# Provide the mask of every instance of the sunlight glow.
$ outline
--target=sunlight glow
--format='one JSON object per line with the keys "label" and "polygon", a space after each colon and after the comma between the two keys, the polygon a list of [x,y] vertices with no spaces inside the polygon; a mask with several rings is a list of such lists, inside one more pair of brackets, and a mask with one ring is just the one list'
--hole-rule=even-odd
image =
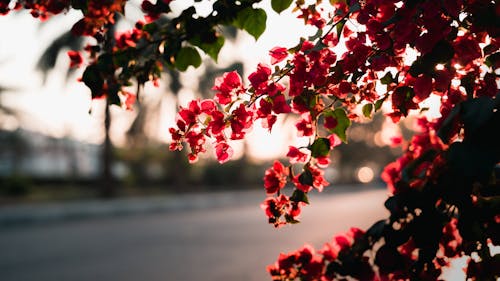
{"label": "sunlight glow", "polygon": [[357,173],[358,180],[363,183],[367,183],[371,182],[374,178],[375,175],[373,169],[369,167],[365,166],[359,169]]}

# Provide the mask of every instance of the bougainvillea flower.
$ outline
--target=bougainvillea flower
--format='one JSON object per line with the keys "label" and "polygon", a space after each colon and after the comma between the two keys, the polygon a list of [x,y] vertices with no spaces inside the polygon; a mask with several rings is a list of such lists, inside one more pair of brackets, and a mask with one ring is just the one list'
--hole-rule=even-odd
{"label": "bougainvillea flower", "polygon": [[271,74],[271,70],[267,65],[260,63],[259,63],[257,67],[257,70],[249,75],[248,78],[254,88],[255,89],[259,88],[261,85],[267,82],[269,77]]}
{"label": "bougainvillea flower", "polygon": [[225,142],[220,142],[215,145],[215,151],[218,162],[222,164],[228,161],[232,157],[233,153],[233,149]]}
{"label": "bougainvillea flower", "polygon": [[295,125],[298,131],[298,135],[299,137],[306,136],[311,136],[313,133],[313,128],[314,128],[311,117],[312,116],[308,113],[304,113],[299,120]]}
{"label": "bougainvillea flower", "polygon": [[286,224],[286,222],[281,220],[280,219],[288,207],[289,207],[290,203],[289,197],[283,194],[282,194],[277,197],[267,197],[264,201],[260,206],[264,211],[270,223],[274,224],[275,227],[280,227]]}
{"label": "bougainvillea flower", "polygon": [[414,82],[414,89],[416,101],[419,102],[424,100],[430,96],[432,89],[432,78],[426,75],[422,75],[418,77],[417,77]]}
{"label": "bougainvillea flower", "polygon": [[273,65],[278,63],[282,61],[288,56],[288,52],[286,48],[282,47],[275,47],[269,51],[269,53],[271,57],[271,64]]}
{"label": "bougainvillea flower", "polygon": [[215,78],[215,83],[212,89],[218,91],[215,96],[215,101],[223,105],[229,104],[240,94],[244,92],[244,90],[241,79],[240,75],[235,71],[231,71],[233,72],[228,72],[224,73],[222,77]]}
{"label": "bougainvillea flower", "polygon": [[81,66],[83,62],[83,58],[80,52],[71,50],[72,51],[68,51],[67,54],[70,59],[70,68],[77,67]]}
{"label": "bougainvillea flower", "polygon": [[297,148],[293,146],[289,146],[289,150],[287,154],[285,155],[290,158],[289,159],[290,163],[294,164],[295,163],[303,163],[307,162],[308,156],[309,155],[301,151]]}
{"label": "bougainvillea flower", "polygon": [[284,187],[286,185],[289,172],[287,168],[279,161],[275,161],[272,167],[266,170],[264,178],[264,185],[267,194],[274,194]]}

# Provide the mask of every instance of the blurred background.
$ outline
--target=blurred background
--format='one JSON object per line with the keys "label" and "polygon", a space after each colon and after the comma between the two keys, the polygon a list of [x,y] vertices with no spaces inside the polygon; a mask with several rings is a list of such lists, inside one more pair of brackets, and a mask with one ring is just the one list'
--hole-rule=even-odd
{"label": "blurred background", "polygon": [[[280,120],[271,134],[257,125],[244,141],[233,143],[235,159],[223,165],[218,164],[210,151],[196,165],[189,165],[184,152],[170,152],[168,128],[174,125],[176,109],[194,98],[212,97],[214,79],[227,71],[237,70],[245,80],[259,62],[269,63],[268,50],[276,46],[292,47],[298,43],[297,34],[308,34],[302,23],[286,12],[280,16],[268,11],[268,28],[257,43],[248,34],[229,29],[223,30],[228,39],[217,64],[207,59],[199,69],[190,69],[184,73],[166,71],[158,88],[147,84],[138,104],[130,111],[114,106],[106,111],[103,100],[91,100],[88,89],[77,81],[84,69],[70,69],[66,51],[81,49],[88,41],[70,36],[68,30],[80,17],[72,11],[40,23],[24,11],[0,17],[0,135],[0,280],[175,280],[265,280],[265,265],[274,261],[280,251],[291,251],[308,241],[318,247],[334,234],[356,224],[365,227],[384,215],[383,204],[386,194],[379,176],[384,166],[395,159],[402,150],[391,146],[393,137],[408,136],[412,130],[412,120],[407,120],[399,128],[381,114],[351,127],[348,132],[350,143],[336,148],[331,155],[333,163],[326,171],[326,178],[331,184],[320,198],[313,194],[313,206],[305,208],[302,225],[277,231],[267,224],[258,204],[265,198],[262,182],[264,172],[274,160],[283,158],[289,146],[305,142],[296,136],[293,116]],[[116,32],[127,29],[140,18],[138,1],[132,1]],[[179,12],[194,1],[173,1],[173,10]],[[112,120],[108,131],[103,123],[107,115]],[[203,13],[207,0],[196,6]]]}
{"label": "blurred background", "polygon": [[[224,165],[218,165],[209,152],[197,165],[188,165],[185,155],[168,151],[169,134],[167,129],[174,125],[176,109],[191,99],[213,97],[212,87],[215,78],[227,71],[237,70],[245,79],[258,62],[269,63],[268,50],[275,46],[292,46],[296,44],[298,31],[308,34],[302,23],[291,15],[279,16],[269,11],[268,31],[256,42],[245,33],[228,29],[223,31],[230,40],[223,49],[218,65],[208,59],[199,69],[189,69],[185,74],[167,70],[159,87],[147,85],[139,102],[131,112],[115,106],[110,108],[111,126],[108,132],[104,128],[105,109],[103,100],[90,100],[90,94],[84,84],[77,81],[84,69],[69,69],[68,50],[80,50],[87,42],[68,33],[68,29],[80,16],[71,12],[40,23],[24,11],[0,18],[0,30],[4,37],[0,46],[0,194],[2,203],[36,200],[59,200],[98,196],[106,193],[98,188],[112,189],[113,196],[121,196],[236,188],[245,189],[261,185],[263,172],[271,161],[285,155],[289,145],[305,142],[296,137],[293,116],[280,120],[272,134],[257,126],[245,141],[233,143],[236,151],[235,160]],[[349,132],[350,144],[338,147],[332,155],[334,164],[327,172],[328,180],[334,183],[366,183],[379,180],[378,176],[384,165],[393,160],[400,150],[389,147],[392,138],[401,135],[401,129],[387,121],[383,115],[375,115],[373,119],[352,127]],[[130,5],[125,17],[120,20],[117,33],[128,28],[141,16],[137,6]],[[285,24],[293,31],[290,35],[281,30]],[[112,146],[104,146],[107,136]],[[181,4],[173,10],[183,10]],[[101,185],[103,181],[114,187]]]}

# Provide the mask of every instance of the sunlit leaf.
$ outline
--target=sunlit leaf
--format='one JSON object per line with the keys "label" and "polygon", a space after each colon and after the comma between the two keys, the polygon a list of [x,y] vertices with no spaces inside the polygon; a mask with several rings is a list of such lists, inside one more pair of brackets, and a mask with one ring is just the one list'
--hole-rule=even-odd
{"label": "sunlit leaf", "polygon": [[373,109],[373,105],[372,103],[368,103],[366,104],[362,107],[362,109],[363,115],[368,118],[372,117],[371,116],[371,114]]}
{"label": "sunlit leaf", "polygon": [[251,35],[257,40],[260,36],[265,31],[266,27],[267,16],[266,12],[262,9],[258,8],[259,9],[254,9],[250,7],[245,9],[240,12],[235,20],[234,25],[246,31]]}
{"label": "sunlit leaf", "polygon": [[285,10],[290,6],[293,1],[294,0],[272,0],[271,3],[272,8],[275,12],[280,13]]}

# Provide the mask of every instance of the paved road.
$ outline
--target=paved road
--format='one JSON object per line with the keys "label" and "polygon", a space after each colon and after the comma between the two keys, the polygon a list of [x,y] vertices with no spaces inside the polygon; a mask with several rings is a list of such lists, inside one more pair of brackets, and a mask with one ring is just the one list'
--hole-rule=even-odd
{"label": "paved road", "polygon": [[344,231],[352,225],[367,227],[376,220],[386,215],[382,203],[386,197],[385,190],[377,189],[352,193],[325,194],[311,199],[312,205],[304,210],[301,224],[279,229],[275,229],[266,223],[263,213],[254,201],[228,207],[185,210],[175,212],[143,213],[139,215],[98,218],[0,229],[0,280],[7,281],[33,280],[40,281],[78,280],[107,281],[149,280],[180,281],[202,280],[206,281],[247,280],[256,281],[269,280],[264,267],[274,261],[280,251],[290,251],[302,246],[305,241],[319,248],[332,234]]}

